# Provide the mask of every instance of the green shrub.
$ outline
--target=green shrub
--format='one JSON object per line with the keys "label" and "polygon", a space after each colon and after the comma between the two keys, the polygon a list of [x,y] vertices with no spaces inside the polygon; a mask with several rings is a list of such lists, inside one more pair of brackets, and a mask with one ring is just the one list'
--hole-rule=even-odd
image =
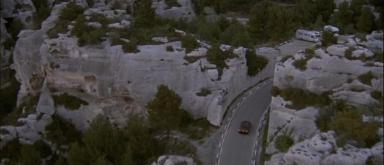
{"label": "green shrub", "polygon": [[293,139],[289,136],[291,135],[284,134],[279,136],[278,136],[275,141],[275,145],[276,149],[277,149],[281,152],[287,152],[288,150],[294,143]]}
{"label": "green shrub", "polygon": [[0,88],[0,124],[2,120],[8,113],[9,113],[15,110],[16,106],[17,99],[17,95],[19,90],[20,84],[14,77],[15,71],[11,71],[10,75],[11,75],[10,85],[6,87],[2,88]]}
{"label": "green shrub", "polygon": [[66,7],[61,10],[59,18],[60,20],[64,20],[71,21],[75,19],[80,15],[83,13],[84,9],[85,8],[83,8],[75,3],[76,2],[71,2],[67,4]]}
{"label": "green shrub", "polygon": [[373,80],[375,77],[371,71],[368,72],[359,76],[358,77],[359,81],[363,83],[363,84],[370,85],[371,85],[372,78]]}
{"label": "green shrub", "polygon": [[66,33],[68,29],[67,28],[67,27],[69,23],[68,21],[57,21],[54,27],[48,30],[47,33],[48,37],[51,38],[57,38],[59,33]]}
{"label": "green shrub", "polygon": [[137,48],[138,41],[134,39],[131,39],[130,42],[126,43],[123,45],[123,49],[125,52],[129,52],[134,53],[139,52],[139,50]]}
{"label": "green shrub", "polygon": [[205,88],[201,88],[199,92],[196,93],[197,96],[207,96],[211,94],[211,91],[209,89]]}
{"label": "green shrub", "polygon": [[219,45],[215,44],[208,50],[207,55],[207,59],[211,64],[215,64],[218,70],[219,74],[219,79],[221,79],[221,76],[224,68],[228,67],[225,61],[227,59],[235,58],[237,56],[230,51],[222,51],[219,47]]}
{"label": "green shrub", "polygon": [[51,155],[52,153],[52,151],[50,147],[47,143],[40,139],[41,140],[36,141],[33,145],[34,148],[37,148],[35,149],[39,152],[39,156],[40,154],[42,158],[45,158]]}
{"label": "green shrub", "polygon": [[188,35],[183,36],[181,40],[182,46],[183,47],[186,49],[186,53],[188,53],[199,47],[199,45],[195,38],[191,35],[188,34]]}
{"label": "green shrub", "polygon": [[25,165],[30,165],[41,164],[41,156],[38,150],[34,146],[30,145],[22,145],[20,152],[20,158],[19,163]]}
{"label": "green shrub", "polygon": [[88,103],[76,97],[69,95],[66,93],[59,95],[54,95],[53,98],[56,105],[62,105],[66,108],[70,110],[75,110],[79,108],[80,108],[81,105],[88,105]]}
{"label": "green shrub", "polygon": [[326,31],[324,31],[323,34],[321,42],[322,42],[322,46],[328,46],[334,44],[335,44],[337,43],[337,39],[332,32]]}
{"label": "green shrub", "polygon": [[67,27],[70,23],[70,22],[74,20],[78,17],[83,14],[84,9],[80,6],[78,5],[74,2],[71,2],[67,4],[66,7],[61,10],[60,15],[54,27],[50,29],[47,33],[48,37],[50,38],[54,38],[58,37],[58,33],[63,33],[67,32]]}
{"label": "green shrub", "polygon": [[291,55],[286,55],[288,56],[284,56],[283,59],[282,57],[280,61],[283,63],[289,59],[294,57]]}
{"label": "green shrub", "polygon": [[193,139],[201,139],[208,136],[213,128],[214,128],[209,122],[208,120],[204,119],[195,119],[197,120],[193,120],[186,128],[186,131],[181,131],[183,132],[187,134],[188,134],[189,137]]}
{"label": "green shrub", "polygon": [[383,101],[383,96],[382,92],[376,90],[371,92],[371,97],[379,101]]}
{"label": "green shrub", "polygon": [[292,103],[293,104],[288,107],[296,109],[300,109],[304,108],[308,106],[326,106],[330,104],[330,99],[327,93],[323,93],[319,95],[306,90],[301,89],[297,88],[287,88],[285,89],[280,89],[276,92],[287,101],[291,101]]}
{"label": "green shrub", "polygon": [[[236,21],[232,21],[228,27],[221,33],[220,37],[220,41],[225,44],[228,44],[236,47],[241,46],[245,47],[249,47],[252,42],[248,32],[245,26],[240,23]],[[218,21],[217,25],[219,23]]]}
{"label": "green shrub", "polygon": [[148,102],[147,107],[149,110],[149,120],[151,124],[152,125],[156,127],[156,129],[164,131],[168,134],[166,135],[169,136],[169,132],[170,130],[179,129],[183,114],[183,110],[180,107],[182,102],[182,98],[176,93],[165,85],[159,85],[157,89],[157,92],[155,96],[152,100]]}
{"label": "green shrub", "polygon": [[73,124],[60,117],[56,115],[53,115],[52,119],[53,119],[51,123],[50,124],[46,126],[46,133],[45,135],[48,140],[56,144],[61,145],[67,145],[73,142],[75,142],[79,140],[81,134],[80,133],[75,127]]}
{"label": "green shrub", "polygon": [[152,7],[152,0],[140,0],[142,1],[138,1],[137,5],[135,5],[134,14],[134,22],[133,24],[135,28],[146,28],[154,26],[157,23],[156,18],[155,12],[153,8]]}
{"label": "green shrub", "polygon": [[105,32],[103,29],[91,28],[90,27],[88,32],[83,32],[79,38],[78,42],[79,46],[89,45],[93,45],[98,44],[102,41],[102,37],[104,36]]}
{"label": "green shrub", "polygon": [[307,69],[306,64],[307,66],[307,59],[303,58],[305,59],[299,59],[294,61],[293,64],[296,68],[302,71],[306,70]]}
{"label": "green shrub", "polygon": [[336,112],[335,116],[334,116],[329,124],[330,128],[330,129],[335,130],[338,136],[338,146],[344,146],[344,145],[346,141],[351,139],[357,141],[360,147],[370,147],[379,141],[377,134],[378,125],[375,123],[364,123],[362,120],[362,116],[360,112],[356,110],[350,110],[348,111],[344,111]]}
{"label": "green shrub", "polygon": [[166,51],[171,52],[175,51],[174,50],[172,46],[170,45],[166,47]]}
{"label": "green shrub", "polygon": [[[10,107],[10,109],[2,109],[5,110],[9,110],[9,112],[0,112],[3,113],[0,118],[1,120],[0,124],[3,125],[7,124],[11,124],[13,125],[18,124],[17,120],[21,117],[25,117],[31,113],[34,112],[36,107],[39,96],[27,96],[23,101],[18,107],[15,107],[16,106],[16,99],[16,95],[14,96],[10,96],[10,98],[0,100],[3,101],[10,101],[10,102],[4,102],[4,104],[8,104],[11,105],[11,103],[14,107]],[[12,103],[11,101],[15,101],[13,102]],[[15,99],[15,100],[13,100],[11,99]]]}
{"label": "green shrub", "polygon": [[5,158],[9,159],[9,164],[14,164],[33,165],[40,162],[41,162],[40,158],[44,158],[51,154],[51,152],[50,148],[46,143],[41,140],[36,141],[35,143],[31,145],[27,144],[21,144],[17,138],[15,138],[15,139],[8,142],[7,143],[0,151],[0,158]]}
{"label": "green shrub", "polygon": [[7,29],[8,33],[10,33],[13,39],[16,40],[17,38],[17,36],[21,30],[22,30],[24,26],[20,20],[18,19],[12,19],[12,21],[10,23],[9,27]]}
{"label": "green shrub", "polygon": [[109,18],[108,18],[102,14],[92,14],[90,17],[89,22],[98,22],[103,25],[104,28],[106,28],[108,24],[109,24],[113,23],[113,20]]}
{"label": "green shrub", "polygon": [[306,50],[305,48],[305,52],[306,54],[311,56],[315,55],[315,49],[311,48],[307,48]]}
{"label": "green shrub", "polygon": [[373,57],[374,60],[380,62],[382,62],[383,64],[384,60],[384,56],[383,52],[376,52]]}
{"label": "green shrub", "polygon": [[165,2],[168,7],[168,8],[175,7],[180,7],[181,6],[178,2],[178,0],[165,0]]}
{"label": "green shrub", "polygon": [[248,76],[254,76],[258,74],[261,70],[265,68],[268,63],[268,59],[262,56],[258,55],[257,55],[252,51],[247,50],[245,58],[246,56],[247,72]]}
{"label": "green shrub", "polygon": [[10,159],[10,164],[17,164],[17,160],[19,160],[20,156],[20,151],[22,146],[19,141],[18,138],[16,138],[8,142],[7,143],[0,151],[0,158],[6,158]]}
{"label": "green shrub", "polygon": [[344,54],[345,58],[350,59],[348,60],[353,60],[356,59],[352,56],[352,52],[356,49],[353,47],[349,47],[345,52]]}
{"label": "green shrub", "polygon": [[280,93],[280,91],[278,87],[276,86],[272,86],[271,93],[271,95],[275,97],[279,95]]}
{"label": "green shrub", "polygon": [[41,25],[42,22],[50,15],[51,11],[50,6],[49,8],[48,1],[46,0],[32,0],[33,3],[36,9],[36,12],[33,17],[33,21],[34,27],[35,29],[39,29]]}

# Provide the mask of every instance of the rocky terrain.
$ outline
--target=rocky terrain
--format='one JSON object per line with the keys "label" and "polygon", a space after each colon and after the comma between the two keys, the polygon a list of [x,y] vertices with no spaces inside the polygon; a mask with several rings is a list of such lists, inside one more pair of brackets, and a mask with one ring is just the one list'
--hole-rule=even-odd
{"label": "rocky terrain", "polygon": [[[216,1],[206,0],[1,0],[0,29],[0,164],[144,164],[161,165],[184,164],[216,164],[219,142],[226,130],[222,125],[226,112],[236,99],[248,99],[243,94],[261,81],[272,78],[263,71],[275,69],[265,153],[266,164],[382,164],[383,154],[383,56],[382,8],[377,0],[363,1],[358,0],[344,1],[322,0],[293,2],[282,0],[271,1],[225,0]],[[344,34],[339,36],[337,43],[317,45],[293,54],[287,53],[281,54],[275,45],[289,40],[296,29],[304,26],[319,30],[328,23],[341,28]],[[308,41],[286,44],[284,49],[293,50],[308,46]],[[279,56],[276,66],[272,64],[275,56]]]}
{"label": "rocky terrain", "polygon": [[[270,114],[266,153],[272,157],[265,163],[270,165],[283,164],[338,164],[382,164],[383,154],[383,116],[383,61],[376,57],[383,51],[382,45],[383,41],[382,32],[374,32],[366,36],[366,40],[362,41],[354,36],[343,37],[339,36],[339,43],[325,47],[318,45],[299,52],[291,56],[281,57],[275,69],[274,88]],[[374,49],[371,43],[378,43]],[[339,122],[351,122],[343,124]],[[355,134],[349,131],[357,131]]]}

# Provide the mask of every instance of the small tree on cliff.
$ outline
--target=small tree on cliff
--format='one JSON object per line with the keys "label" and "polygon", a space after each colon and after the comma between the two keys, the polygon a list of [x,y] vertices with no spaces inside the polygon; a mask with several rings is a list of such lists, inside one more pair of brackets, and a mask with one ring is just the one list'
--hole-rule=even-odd
{"label": "small tree on cliff", "polygon": [[170,130],[178,128],[182,121],[182,119],[183,113],[181,108],[180,107],[182,100],[177,94],[166,86],[164,85],[160,85],[157,89],[157,94],[156,92],[155,98],[148,103],[147,107],[149,110],[149,120],[150,124],[160,130],[166,131],[167,135],[168,136],[169,136]]}

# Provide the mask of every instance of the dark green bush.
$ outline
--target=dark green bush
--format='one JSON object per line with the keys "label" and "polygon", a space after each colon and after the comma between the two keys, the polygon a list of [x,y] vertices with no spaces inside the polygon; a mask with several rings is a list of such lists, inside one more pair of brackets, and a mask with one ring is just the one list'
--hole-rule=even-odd
{"label": "dark green bush", "polygon": [[168,8],[175,7],[180,7],[181,6],[178,2],[178,0],[165,0],[166,5],[167,3]]}
{"label": "dark green bush", "polygon": [[383,52],[376,52],[373,57],[374,60],[380,62],[384,62],[384,56]]}
{"label": "dark green bush", "polygon": [[278,136],[275,141],[275,145],[276,149],[277,149],[281,152],[287,152],[288,150],[294,143],[293,139],[288,135],[287,134],[283,134],[283,135]]}
{"label": "dark green bush", "polygon": [[48,2],[47,0],[32,0],[33,3],[36,9],[36,12],[33,17],[33,21],[34,27],[35,29],[39,29],[41,27],[41,23],[49,16],[51,12],[51,8],[49,7]]}
{"label": "dark green bush", "polygon": [[172,46],[170,45],[166,47],[166,51],[171,52],[175,51],[174,50]]}
{"label": "dark green bush", "polygon": [[71,21],[75,20],[78,16],[83,14],[84,8],[83,8],[75,3],[76,2],[71,2],[67,4],[66,7],[61,10],[59,18],[56,23],[55,26],[48,31],[47,34],[49,38],[54,38],[58,37],[58,33],[63,33],[67,32],[67,27]]}
{"label": "dark green bush", "polygon": [[237,56],[230,51],[232,50],[226,51],[222,51],[219,47],[219,45],[215,44],[208,50],[207,55],[207,59],[211,64],[215,64],[218,70],[219,74],[219,79],[221,79],[221,76],[224,68],[228,67],[225,61],[225,60],[229,59],[234,58]]}
{"label": "dark green bush", "polygon": [[62,105],[66,108],[70,110],[75,110],[79,108],[80,108],[81,105],[88,105],[88,103],[76,97],[69,95],[66,93],[59,95],[54,95],[53,98],[56,105]]}
{"label": "dark green bush", "polygon": [[[8,112],[1,112],[0,114],[3,113],[5,114],[3,115],[1,115],[0,118],[0,124],[3,125],[14,125],[18,124],[17,120],[21,117],[25,117],[31,113],[34,112],[36,107],[39,96],[26,96],[23,100],[21,104],[17,107],[14,107],[7,110],[12,110]],[[15,99],[13,103],[12,102],[8,102],[8,104],[14,104],[14,106],[16,106],[16,96],[12,96],[15,98],[12,98],[11,95],[8,101],[12,100],[10,99]],[[2,110],[6,110],[8,109],[4,109]]]}
{"label": "dark green bush", "polygon": [[89,45],[93,45],[98,44],[102,41],[102,37],[104,36],[105,32],[103,29],[92,28],[88,28],[89,31],[87,32],[83,32],[79,38],[78,42],[79,46]]}
{"label": "dark green bush", "polygon": [[130,42],[126,43],[123,45],[123,50],[126,52],[128,52],[135,53],[140,51],[137,49],[137,45],[138,41],[134,39],[131,39]]}
{"label": "dark green bush", "polygon": [[20,20],[18,19],[12,19],[12,21],[10,23],[9,28],[8,26],[7,30],[11,35],[14,40],[18,39],[17,38],[17,36],[21,30],[22,30],[24,26]]}
{"label": "dark green bush", "polygon": [[74,125],[68,121],[56,115],[52,116],[53,122],[46,126],[46,138],[52,142],[59,145],[67,145],[73,142],[74,142],[78,141],[81,135],[79,131],[77,130],[76,129]]}
{"label": "dark green bush", "polygon": [[302,71],[306,70],[307,69],[306,64],[307,66],[307,59],[303,58],[304,59],[299,59],[294,61],[293,64],[296,68]]}
{"label": "dark green bush", "polygon": [[252,51],[247,50],[245,58],[246,56],[247,72],[248,76],[254,76],[258,74],[261,70],[265,68],[268,63],[268,59],[262,56],[256,54]]}
{"label": "dark green bush", "polygon": [[19,160],[20,156],[20,151],[22,146],[19,141],[18,138],[16,138],[8,142],[7,143],[0,151],[0,158],[7,158],[11,160],[10,164],[15,163],[13,164],[17,164],[17,160]]}
{"label": "dark green bush", "polygon": [[305,51],[306,55],[310,55],[311,56],[315,55],[315,49],[311,48],[309,48],[305,49]]}
{"label": "dark green bush", "polygon": [[368,72],[363,74],[359,76],[358,77],[359,81],[367,85],[371,85],[371,83],[372,79],[376,78],[371,71]]}
{"label": "dark green bush", "polygon": [[188,135],[190,138],[195,139],[201,139],[209,135],[210,131],[214,128],[213,127],[209,122],[208,120],[204,119],[197,119],[195,120],[191,119],[179,130],[182,132]]}
{"label": "dark green bush", "polygon": [[322,41],[321,39],[322,46],[328,46],[334,44],[338,43],[337,42],[337,39],[332,32],[326,31],[324,31],[322,35]]}
{"label": "dark green bush", "polygon": [[0,89],[0,123],[2,123],[3,117],[4,117],[9,113],[15,110],[16,109],[17,95],[19,90],[20,84],[14,77],[15,72],[13,71],[12,70],[10,74],[11,76],[10,85],[9,85],[6,87]]}
{"label": "dark green bush", "polygon": [[182,48],[183,46],[186,50],[186,53],[188,53],[199,47],[199,45],[195,38],[191,35],[188,34],[188,35],[183,36],[181,40],[182,44]]}
{"label": "dark green bush", "polygon": [[338,146],[343,147],[346,141],[351,139],[357,141],[359,145],[359,147],[370,147],[379,141],[377,134],[378,124],[369,122],[365,124],[362,120],[362,116],[360,112],[356,110],[348,110],[350,111],[346,111],[336,112],[335,116],[334,116],[329,124],[330,129],[335,130],[338,136]]}
{"label": "dark green bush", "polygon": [[371,92],[371,97],[381,102],[383,101],[383,96],[382,92],[376,90]]}
{"label": "dark green bush", "polygon": [[59,18],[60,20],[64,20],[71,21],[75,19],[80,15],[83,14],[84,8],[78,5],[74,2],[69,2],[66,7],[61,10]]}
{"label": "dark green bush", "polygon": [[292,102],[292,105],[290,105],[290,108],[299,109],[306,108],[304,107],[311,106],[326,106],[330,104],[330,99],[327,93],[323,93],[319,95],[318,95],[309,91],[297,88],[288,88],[284,89],[280,89],[275,92],[277,93],[286,100]]}
{"label": "dark green bush", "polygon": [[47,34],[49,38],[57,38],[59,33],[66,33],[68,29],[67,28],[67,27],[69,23],[68,21],[57,21],[54,27],[47,31]]}
{"label": "dark green bush", "polygon": [[205,88],[201,88],[199,92],[196,93],[197,96],[207,96],[211,94],[211,91],[209,89]]}

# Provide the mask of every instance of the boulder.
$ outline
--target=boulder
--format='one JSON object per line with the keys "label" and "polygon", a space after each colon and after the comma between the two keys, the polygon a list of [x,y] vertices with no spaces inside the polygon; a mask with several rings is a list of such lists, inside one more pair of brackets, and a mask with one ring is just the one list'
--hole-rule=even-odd
{"label": "boulder", "polygon": [[344,149],[339,148],[335,154],[332,154],[326,157],[322,160],[322,164],[333,165],[365,165],[367,160],[372,154],[370,149],[362,148],[363,149],[352,147],[354,146],[348,146]]}
{"label": "boulder", "polygon": [[37,106],[36,107],[36,111],[44,114],[53,115],[55,111],[55,108],[53,99],[47,86],[47,84],[48,83],[44,82],[38,102]]}
{"label": "boulder", "polygon": [[177,1],[179,5],[170,7],[168,6],[167,5],[164,0],[159,0],[161,1],[153,1],[152,7],[153,6],[154,7],[156,14],[160,16],[160,17],[174,19],[176,20],[181,19],[188,21],[192,21],[192,19],[196,17],[191,0],[177,0]]}
{"label": "boulder", "polygon": [[164,156],[160,156],[157,161],[154,162],[150,165],[177,165],[181,164],[186,165],[196,165],[196,164],[193,160],[193,159],[188,157],[175,155],[162,155]]}

